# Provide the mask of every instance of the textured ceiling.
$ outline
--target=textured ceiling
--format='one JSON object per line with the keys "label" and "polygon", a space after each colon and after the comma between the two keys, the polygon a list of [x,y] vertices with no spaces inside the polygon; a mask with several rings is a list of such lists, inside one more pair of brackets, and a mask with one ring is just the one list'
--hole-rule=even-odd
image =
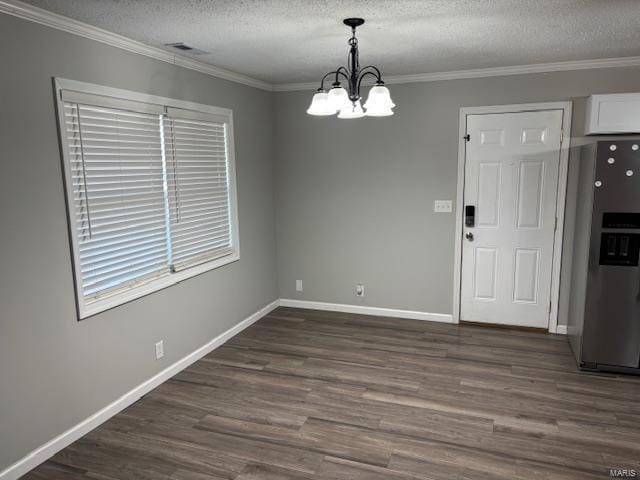
{"label": "textured ceiling", "polygon": [[377,64],[387,76],[577,60],[640,55],[640,0],[276,0],[26,0],[31,4],[155,46],[181,41],[208,53],[193,58],[275,84],[315,81],[325,72],[346,62],[348,30],[340,21],[346,16],[360,16],[366,19],[365,25],[358,29],[361,64]]}

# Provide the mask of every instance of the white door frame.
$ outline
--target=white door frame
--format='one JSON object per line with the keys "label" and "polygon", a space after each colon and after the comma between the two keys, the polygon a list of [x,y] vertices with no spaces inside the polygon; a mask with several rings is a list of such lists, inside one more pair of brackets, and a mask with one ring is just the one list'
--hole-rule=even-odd
{"label": "white door frame", "polygon": [[551,287],[551,310],[549,316],[548,332],[553,333],[558,333],[559,293],[562,249],[568,170],[572,109],[572,101],[554,102],[506,105],[473,107],[464,107],[460,108],[459,131],[459,145],[455,218],[454,292],[453,299],[453,317],[454,323],[459,323],[460,316],[463,227],[466,145],[465,141],[467,116],[473,114],[515,113],[548,110],[563,110],[562,128],[563,132],[560,148],[560,158],[556,207],[557,223],[554,240]]}

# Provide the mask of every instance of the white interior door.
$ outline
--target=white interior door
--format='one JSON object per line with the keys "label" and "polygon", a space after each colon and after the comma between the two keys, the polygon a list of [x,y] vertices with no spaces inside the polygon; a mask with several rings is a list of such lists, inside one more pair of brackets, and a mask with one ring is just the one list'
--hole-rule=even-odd
{"label": "white interior door", "polygon": [[463,232],[460,316],[461,320],[532,327],[547,328],[549,319],[555,225],[563,110],[542,110],[514,113],[467,115],[467,132],[470,136],[466,146],[464,205],[475,207],[473,226],[464,225]]}

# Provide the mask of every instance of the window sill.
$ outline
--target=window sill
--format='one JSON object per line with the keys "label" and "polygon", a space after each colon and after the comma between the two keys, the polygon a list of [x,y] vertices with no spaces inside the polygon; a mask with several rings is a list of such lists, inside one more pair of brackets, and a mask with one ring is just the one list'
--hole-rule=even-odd
{"label": "window sill", "polygon": [[188,279],[215,269],[236,261],[240,258],[239,250],[236,248],[232,253],[178,272],[172,273],[167,273],[161,276],[149,280],[137,286],[123,291],[115,292],[112,294],[86,303],[83,297],[78,299],[78,319],[83,320],[103,312],[135,300],[142,297],[182,282]]}

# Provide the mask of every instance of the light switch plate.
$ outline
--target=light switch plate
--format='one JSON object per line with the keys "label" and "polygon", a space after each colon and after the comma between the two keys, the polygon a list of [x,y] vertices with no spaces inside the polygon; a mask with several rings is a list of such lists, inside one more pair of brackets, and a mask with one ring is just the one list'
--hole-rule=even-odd
{"label": "light switch plate", "polygon": [[434,212],[439,213],[451,213],[452,211],[452,201],[450,200],[435,200],[434,205]]}

